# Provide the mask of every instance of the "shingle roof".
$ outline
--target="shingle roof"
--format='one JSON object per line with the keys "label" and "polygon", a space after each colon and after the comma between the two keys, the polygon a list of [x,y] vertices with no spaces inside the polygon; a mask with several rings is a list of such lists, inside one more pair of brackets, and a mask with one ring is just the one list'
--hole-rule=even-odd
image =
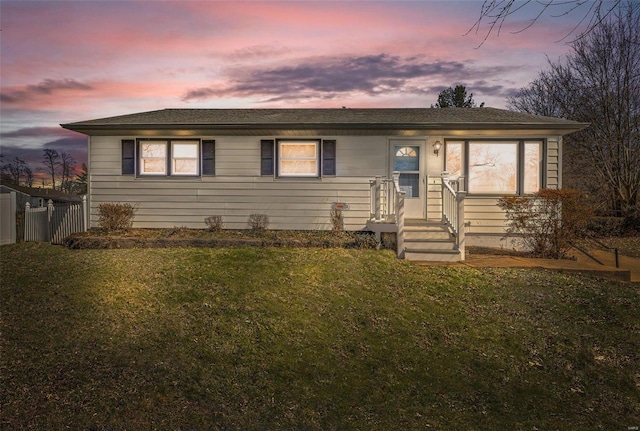
{"label": "shingle roof", "polygon": [[474,123],[511,124],[516,123],[556,125],[567,124],[574,126],[580,123],[556,118],[539,116],[500,109],[484,108],[412,108],[378,109],[204,109],[165,109],[65,124],[63,127],[141,125],[274,125],[297,124],[318,125],[327,124],[362,125],[383,124],[387,125],[402,124],[461,124]]}
{"label": "shingle roof", "polygon": [[453,129],[476,130],[503,129],[554,130],[568,133],[585,128],[587,124],[563,119],[533,115],[494,108],[436,108],[340,109],[165,109],[65,124],[61,127],[87,134],[106,134],[113,131],[136,133],[143,131],[158,130],[205,130],[219,133],[240,134],[258,133],[268,131],[283,133],[287,131],[309,131],[330,130],[335,133],[357,132],[361,134],[366,132],[391,134],[397,131],[449,130]]}

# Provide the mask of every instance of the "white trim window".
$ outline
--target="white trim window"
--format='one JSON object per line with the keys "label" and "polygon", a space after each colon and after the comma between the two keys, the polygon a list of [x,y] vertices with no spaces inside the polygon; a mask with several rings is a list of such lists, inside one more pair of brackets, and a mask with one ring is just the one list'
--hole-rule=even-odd
{"label": "white trim window", "polygon": [[456,179],[463,175],[463,171],[462,158],[464,143],[463,141],[447,141],[445,148],[445,160],[446,162],[445,171],[449,173],[451,178],[455,178]]}
{"label": "white trim window", "polygon": [[172,143],[171,175],[186,175],[191,176],[198,175],[199,155],[199,141],[177,141]]}
{"label": "white trim window", "polygon": [[201,154],[200,140],[190,140],[178,139],[174,140],[152,139],[138,139],[138,176],[200,176]]}
{"label": "white trim window", "polygon": [[475,141],[469,142],[468,151],[468,189],[469,193],[486,193],[517,194],[518,178],[517,172],[518,164],[518,142],[492,142]]}
{"label": "white trim window", "polygon": [[519,195],[535,193],[544,186],[543,167],[543,152],[544,144],[542,140],[447,140],[445,144],[445,170],[451,173],[451,177],[464,177],[468,194],[486,194]]}
{"label": "white trim window", "polygon": [[542,186],[542,164],[543,160],[542,147],[540,141],[525,141],[524,146],[524,184],[523,189],[525,194],[537,193]]}
{"label": "white trim window", "polygon": [[140,169],[139,171],[140,175],[166,175],[166,171],[167,163],[166,164],[168,141],[144,141],[140,143]]}
{"label": "white trim window", "polygon": [[319,177],[319,152],[320,146],[318,140],[312,140],[290,141],[278,141],[278,176],[283,177]]}

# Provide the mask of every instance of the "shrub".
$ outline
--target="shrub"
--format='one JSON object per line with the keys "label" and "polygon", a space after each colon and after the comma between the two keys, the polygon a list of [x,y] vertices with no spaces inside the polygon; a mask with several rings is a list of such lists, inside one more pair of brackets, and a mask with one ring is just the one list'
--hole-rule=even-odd
{"label": "shrub", "polygon": [[635,216],[629,216],[625,218],[622,234],[619,236],[640,236],[640,214]]}
{"label": "shrub", "polygon": [[625,219],[618,217],[593,217],[588,221],[586,228],[588,233],[597,237],[618,237],[622,236],[625,229]]}
{"label": "shrub", "polygon": [[363,231],[356,232],[350,232],[346,234],[352,239],[343,245],[345,248],[364,249],[377,249],[379,245],[373,232]]}
{"label": "shrub", "polygon": [[184,226],[174,226],[173,228],[167,229],[164,232],[164,236],[168,238],[173,237],[179,237],[184,238],[189,236],[190,229],[188,227]]}
{"label": "shrub", "polygon": [[330,212],[330,218],[332,226],[332,230],[335,232],[340,232],[344,230],[344,218],[341,210],[333,208]]}
{"label": "shrub", "polygon": [[249,216],[248,224],[252,230],[259,231],[263,231],[267,229],[269,224],[269,220],[267,215],[265,214],[254,213]]}
{"label": "shrub", "polygon": [[396,251],[397,247],[397,233],[395,232],[382,232],[381,235],[381,246],[383,249],[387,249]]}
{"label": "shrub", "polygon": [[506,213],[506,217],[508,221],[507,235],[519,235],[525,245],[534,256],[559,259],[565,257],[571,246],[572,241],[582,236],[587,223],[591,215],[591,208],[585,204],[584,196],[582,192],[576,190],[566,189],[557,190],[553,189],[542,189],[530,197],[518,196],[508,196],[498,199],[498,204]]}
{"label": "shrub", "polygon": [[205,223],[207,226],[209,231],[214,232],[218,232],[222,231],[223,227],[223,221],[222,216],[216,215],[212,216],[210,216],[205,218]]}
{"label": "shrub", "polygon": [[133,205],[126,203],[102,203],[98,206],[99,220],[99,227],[108,231],[119,230],[126,230],[131,228],[135,214],[135,208]]}

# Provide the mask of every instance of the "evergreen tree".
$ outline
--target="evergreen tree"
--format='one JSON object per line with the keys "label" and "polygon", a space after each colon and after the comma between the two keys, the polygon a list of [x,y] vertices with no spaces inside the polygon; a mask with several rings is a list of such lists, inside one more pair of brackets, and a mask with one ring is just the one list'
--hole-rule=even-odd
{"label": "evergreen tree", "polygon": [[[430,106],[433,108],[448,108],[452,107],[465,108],[473,108],[477,106],[473,98],[473,94],[467,95],[467,91],[465,85],[456,85],[455,88],[450,87],[444,90],[439,93],[437,104]],[[479,107],[483,107],[485,102],[482,102]]]}

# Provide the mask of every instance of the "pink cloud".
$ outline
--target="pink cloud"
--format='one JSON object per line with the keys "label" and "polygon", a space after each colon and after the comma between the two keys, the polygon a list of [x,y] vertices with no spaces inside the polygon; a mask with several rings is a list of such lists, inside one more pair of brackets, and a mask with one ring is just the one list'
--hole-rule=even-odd
{"label": "pink cloud", "polygon": [[[360,106],[395,103],[399,106],[416,103],[426,106],[434,102],[438,88],[456,83],[479,83],[480,92],[469,89],[495,106],[503,105],[504,93],[528,83],[545,64],[545,53],[553,57],[567,48],[553,42],[561,25],[540,23],[537,29],[517,35],[506,33],[479,50],[474,49],[483,35],[462,36],[478,17],[481,2],[200,2],[180,1],[152,2],[50,2],[3,2],[2,103],[4,108],[55,112],[59,115],[74,116],[60,121],[172,106],[232,106],[311,104],[333,104],[340,100],[357,101]],[[381,70],[379,62],[357,71],[363,82],[331,69],[326,59],[333,58],[336,67],[353,66],[348,59],[371,58],[381,55],[400,58],[403,64],[443,64],[454,61],[465,67],[430,75],[398,76],[403,66]],[[286,94],[286,84],[275,82],[278,94],[266,90],[260,79],[286,79],[287,69],[295,75],[294,83],[303,89],[296,101],[294,93]],[[337,80],[345,86],[340,92],[331,87],[331,80]],[[196,95],[215,97],[181,99],[191,91]],[[303,67],[316,68],[306,75],[300,73]]]}

